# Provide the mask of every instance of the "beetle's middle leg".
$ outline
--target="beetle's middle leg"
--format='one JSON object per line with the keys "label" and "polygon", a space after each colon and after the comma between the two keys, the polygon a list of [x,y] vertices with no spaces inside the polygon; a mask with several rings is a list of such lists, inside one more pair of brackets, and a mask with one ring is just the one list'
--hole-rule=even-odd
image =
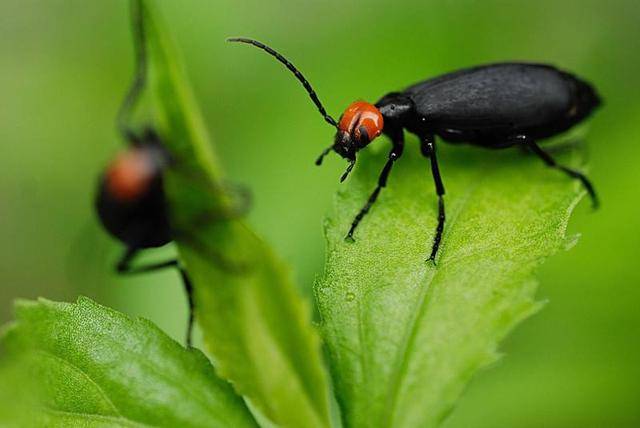
{"label": "beetle's middle leg", "polygon": [[562,171],[571,177],[579,180],[582,184],[591,198],[593,207],[597,209],[599,202],[597,195],[593,186],[589,179],[582,173],[571,168],[558,164],[548,153],[541,149],[533,139],[524,135],[519,135],[514,138],[520,143],[523,144],[541,159],[549,166],[558,169]]}
{"label": "beetle's middle leg", "polygon": [[426,261],[433,261],[435,264],[435,259],[441,242],[445,221],[445,212],[444,199],[445,189],[441,178],[435,150],[435,139],[433,135],[428,135],[424,136],[421,136],[421,151],[424,156],[430,159],[431,170],[435,185],[437,196],[438,194],[438,222],[430,256]]}
{"label": "beetle's middle leg", "polygon": [[186,271],[180,264],[177,259],[173,259],[163,262],[155,263],[139,266],[132,266],[133,260],[138,253],[140,249],[135,247],[129,247],[116,265],[116,269],[119,274],[135,274],[153,272],[167,268],[176,268],[180,274],[184,285],[187,296],[188,308],[188,318],[186,334],[186,341],[187,347],[192,347],[192,334],[194,323],[194,304],[193,287],[190,279]]}
{"label": "beetle's middle leg", "polygon": [[388,177],[393,165],[402,155],[404,146],[404,139],[402,129],[392,134],[391,136],[393,146],[391,150],[387,161],[379,177],[377,186],[371,194],[363,208],[358,213],[354,219],[345,240],[350,241],[354,241],[353,235],[358,225],[376,201],[382,188],[386,187]]}

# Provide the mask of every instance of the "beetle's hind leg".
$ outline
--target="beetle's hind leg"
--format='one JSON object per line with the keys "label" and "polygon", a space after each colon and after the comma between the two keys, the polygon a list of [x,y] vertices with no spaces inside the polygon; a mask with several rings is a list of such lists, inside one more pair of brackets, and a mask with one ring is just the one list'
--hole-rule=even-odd
{"label": "beetle's hind leg", "polygon": [[594,187],[591,182],[583,173],[568,167],[558,164],[548,153],[541,149],[533,139],[524,135],[519,135],[514,138],[521,144],[523,144],[541,159],[549,166],[560,170],[571,177],[579,180],[582,184],[591,198],[593,207],[596,208],[599,206],[599,200],[595,191]]}
{"label": "beetle's hind leg", "polygon": [[360,222],[369,211],[377,199],[382,189],[386,186],[389,175],[394,163],[400,158],[403,152],[404,142],[402,130],[400,130],[392,136],[392,142],[393,146],[391,150],[387,161],[379,177],[377,186],[376,187],[369,197],[366,203],[356,216],[353,221],[345,240],[353,242],[354,240],[353,235]]}
{"label": "beetle's hind leg", "polygon": [[219,222],[223,222],[241,218],[248,212],[251,205],[251,192],[243,186],[224,182],[223,187],[227,193],[230,200],[228,205],[205,210],[180,222],[180,226],[172,226],[171,233],[173,240],[179,242],[196,251],[201,256],[214,264],[219,268],[227,273],[239,275],[247,274],[250,270],[250,266],[247,261],[234,260],[205,241],[198,239],[195,230]]}
{"label": "beetle's hind leg", "polygon": [[188,306],[188,318],[186,336],[186,343],[187,347],[192,347],[192,334],[194,322],[194,305],[193,288],[192,283],[187,273],[179,263],[177,259],[172,259],[162,262],[149,264],[138,266],[132,266],[133,260],[141,249],[134,247],[128,247],[124,254],[116,266],[117,273],[125,275],[152,272],[168,268],[176,268],[181,275],[187,296]]}
{"label": "beetle's hind leg", "polygon": [[441,178],[435,150],[435,139],[433,135],[421,136],[421,153],[430,160],[431,170],[438,198],[438,222],[433,242],[431,254],[427,260],[435,262],[436,257],[441,241],[445,223],[445,210],[444,199],[445,189]]}
{"label": "beetle's hind leg", "polygon": [[202,226],[217,221],[224,221],[238,219],[246,215],[250,210],[252,203],[252,195],[249,189],[242,185],[236,183],[224,182],[220,186],[220,191],[224,191],[230,201],[228,205],[214,209],[207,210],[193,218],[191,224],[193,226]]}

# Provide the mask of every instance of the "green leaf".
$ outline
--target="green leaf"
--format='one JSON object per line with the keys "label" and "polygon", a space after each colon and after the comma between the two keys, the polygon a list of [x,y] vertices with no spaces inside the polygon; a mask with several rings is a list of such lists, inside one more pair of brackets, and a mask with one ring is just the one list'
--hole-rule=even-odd
{"label": "green leaf", "polygon": [[[197,319],[202,328],[206,345],[215,362],[217,374],[231,381],[238,392],[247,397],[253,406],[275,424],[285,426],[325,427],[330,425],[328,380],[322,362],[319,336],[311,324],[310,310],[307,303],[301,299],[285,265],[259,237],[240,219],[231,219],[196,223],[191,220],[229,203],[224,192],[213,191],[219,187],[222,173],[211,147],[199,112],[172,43],[153,9],[150,1],[144,1],[143,8],[147,34],[151,79],[149,88],[154,95],[157,120],[167,147],[179,161],[176,171],[168,177],[167,186],[175,228],[198,240],[198,245],[181,235],[176,237],[180,253],[194,282]],[[205,177],[204,184],[195,177]]]}
{"label": "green leaf", "polygon": [[[437,215],[437,201],[427,161],[410,145],[392,172],[388,186],[357,231],[355,244],[343,240],[353,217],[371,192],[386,158],[386,153],[362,153],[356,171],[349,184],[338,193],[333,212],[326,221],[328,248],[326,269],[315,289],[340,404],[346,427],[435,427],[444,419],[474,372],[497,359],[497,344],[516,324],[535,312],[541,306],[533,300],[536,284],[533,274],[540,262],[564,246],[568,218],[583,193],[578,184],[559,172],[545,167],[539,159],[516,151],[484,151],[476,148],[441,146],[440,164],[446,189],[447,222],[437,265],[425,262],[430,252]],[[574,150],[557,158],[574,166],[580,165],[579,152]]]}
{"label": "green leaf", "polygon": [[[30,383],[36,392],[29,409],[22,412],[22,417],[29,420],[28,426],[86,427],[91,426],[138,427],[146,426],[187,427],[249,427],[257,426],[242,399],[236,395],[230,385],[216,377],[212,366],[199,350],[185,349],[166,335],[150,322],[143,319],[131,319],[120,313],[97,304],[86,298],[80,298],[75,304],[57,303],[42,299],[37,301],[21,301],[16,304],[16,322],[8,328],[3,337],[2,344],[10,358],[3,358],[3,389],[24,392],[24,382]],[[27,379],[17,377],[17,369],[7,369],[7,362],[18,359],[29,375]],[[5,383],[8,378],[13,380],[12,384]]]}

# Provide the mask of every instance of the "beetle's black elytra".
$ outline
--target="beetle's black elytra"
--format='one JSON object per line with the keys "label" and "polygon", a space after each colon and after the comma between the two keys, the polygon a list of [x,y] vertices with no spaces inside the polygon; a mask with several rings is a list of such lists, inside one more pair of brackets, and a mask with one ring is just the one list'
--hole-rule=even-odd
{"label": "beetle's black elytra", "polygon": [[428,158],[438,198],[438,221],[429,260],[435,262],[445,224],[444,188],[436,156],[436,135],[446,142],[465,143],[487,148],[500,149],[518,145],[527,148],[547,164],[580,181],[590,196],[595,207],[599,204],[593,185],[583,173],[559,164],[537,144],[538,140],[550,137],[567,130],[587,117],[600,105],[600,98],[592,86],[574,75],[549,65],[526,63],[498,63],[463,69],[417,83],[399,92],[391,92],[373,104],[362,101],[352,103],[337,122],[328,114],[309,83],[295,66],[273,49],[258,41],[246,38],[232,38],[228,41],[250,44],[264,50],[286,66],[303,85],[325,120],[337,130],[333,145],[324,150],[315,163],[320,166],[324,157],[332,150],[350,162],[341,180],[345,179],[355,164],[357,152],[366,146],[381,133],[391,138],[392,147],[387,161],[379,177],[377,185],[364,206],[356,215],[346,237],[351,241],[358,225],[376,201],[380,192],[384,188],[393,165],[402,155],[404,144],[404,130],[416,135],[420,141],[421,153]]}

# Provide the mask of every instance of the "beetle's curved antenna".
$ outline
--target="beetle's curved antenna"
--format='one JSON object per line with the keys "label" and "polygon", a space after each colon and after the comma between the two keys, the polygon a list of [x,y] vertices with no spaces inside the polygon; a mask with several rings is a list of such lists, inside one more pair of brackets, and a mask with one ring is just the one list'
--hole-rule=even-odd
{"label": "beetle's curved antenna", "polygon": [[282,55],[270,47],[254,39],[239,37],[227,38],[227,42],[238,42],[252,45],[268,53],[274,57],[293,73],[296,78],[300,81],[308,93],[311,99],[316,106],[326,122],[337,129],[337,122],[328,114],[311,85],[296,67]]}
{"label": "beetle's curved antenna", "polygon": [[131,2],[131,22],[134,41],[135,56],[136,60],[134,77],[130,87],[119,109],[117,116],[117,126],[118,130],[124,138],[130,141],[137,141],[138,137],[135,134],[129,127],[127,123],[131,112],[139,98],[139,96],[146,82],[147,76],[146,34],[143,16],[143,8],[141,0],[135,0]]}

